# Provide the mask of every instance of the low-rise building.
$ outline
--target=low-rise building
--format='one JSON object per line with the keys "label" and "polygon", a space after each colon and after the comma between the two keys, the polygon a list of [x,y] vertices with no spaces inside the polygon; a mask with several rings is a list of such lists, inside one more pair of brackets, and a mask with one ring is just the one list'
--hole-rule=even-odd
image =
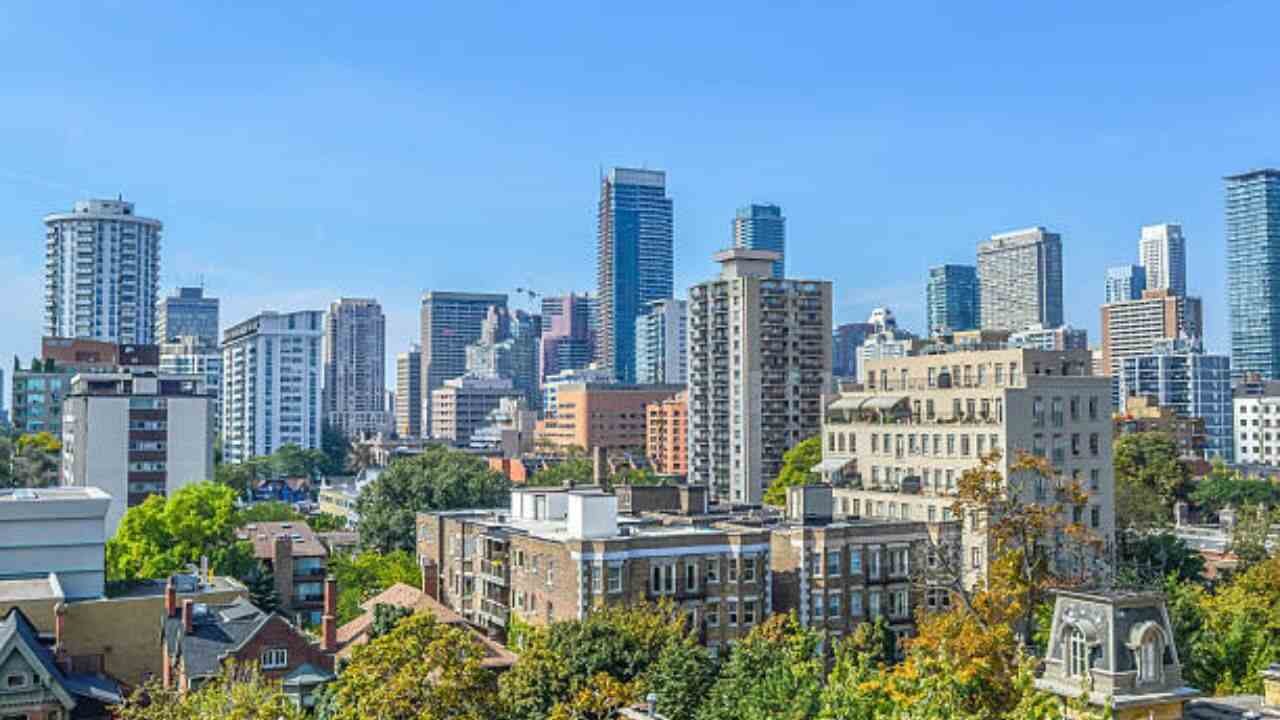
{"label": "low-rise building", "polygon": [[336,651],[336,585],[331,579],[326,583],[324,620],[319,643],[314,643],[308,635],[281,615],[263,611],[242,597],[222,604],[198,604],[189,599],[179,601],[173,583],[167,587],[160,636],[164,687],[184,691],[194,690],[220,674],[228,663],[255,664],[266,678],[279,681],[301,707],[313,707],[319,687],[334,678],[333,656]]}
{"label": "low-rise building", "polygon": [[501,377],[479,377],[467,375],[443,382],[443,386],[431,391],[431,431],[433,439],[444,441],[455,447],[467,447],[475,431],[485,425],[490,413],[498,408],[504,398],[516,399],[522,397],[521,391],[515,389],[510,379]]}
{"label": "low-rise building", "polygon": [[[835,517],[831,486],[824,485],[789,487],[785,521],[771,529],[772,598],[775,609],[794,609],[802,624],[840,636],[850,633],[860,624],[884,617],[896,639],[901,640],[913,634],[915,611],[924,595],[915,585],[917,565],[926,553],[930,535],[924,522],[904,520],[890,521]],[[947,595],[941,592],[929,597],[935,602]]]}
{"label": "low-rise building", "polygon": [[169,495],[189,484],[213,478],[213,450],[215,433],[213,397],[205,391],[202,380],[183,375],[168,375],[146,371],[129,373],[88,373],[75,376],[63,407],[63,485],[101,488],[113,498],[106,519],[107,536],[112,536],[128,508],[139,504],[152,495]]}
{"label": "low-rise building", "polygon": [[116,368],[119,360],[119,347],[113,343],[84,339],[45,337],[42,341],[41,356],[25,368],[15,360],[12,382],[12,425],[18,431],[24,433],[48,432],[60,438],[62,425],[62,402],[70,387],[72,376],[84,372],[110,372]]}
{"label": "low-rise building", "polygon": [[52,575],[63,600],[91,599],[103,596],[105,587],[104,554],[106,539],[104,522],[111,502],[110,496],[97,488],[60,488],[0,490],[0,578],[34,578],[38,586],[47,587],[46,578]]}
{"label": "low-rise building", "polygon": [[272,573],[281,611],[300,624],[317,625],[322,622],[325,596],[325,582],[329,553],[328,548],[304,521],[252,523],[237,531],[237,538],[252,543],[255,558]]}
{"label": "low-rise building", "polygon": [[0,620],[0,675],[4,680],[0,687],[0,717],[7,719],[39,719],[106,720],[112,717],[111,706],[122,702],[125,693],[117,682],[97,672],[76,671],[59,634],[55,637],[52,649],[42,642],[37,629],[19,608],[13,607]]}
{"label": "low-rise building", "polygon": [[684,391],[672,397],[646,405],[645,445],[646,455],[655,472],[662,475],[686,476],[688,472],[688,392]]}
{"label": "low-rise building", "polygon": [[1235,391],[1233,399],[1233,446],[1236,462],[1241,464],[1264,465],[1274,467],[1280,464],[1280,381],[1259,381],[1245,385]]}
{"label": "low-rise building", "polygon": [[341,517],[345,519],[349,527],[356,527],[359,523],[359,515],[357,509],[360,487],[353,477],[349,482],[330,484],[321,487],[317,492],[318,504],[318,509],[320,513]]}
{"label": "low-rise building", "polygon": [[740,639],[772,612],[768,531],[754,526],[665,525],[654,519],[618,516],[618,497],[590,489],[527,489],[513,491],[509,510],[424,513],[418,516],[417,548],[427,592],[472,623],[498,634],[515,618],[526,624],[545,625],[553,621],[583,619],[593,606],[624,605],[670,599],[689,616],[701,639],[714,650]]}
{"label": "low-rise building", "polygon": [[1169,435],[1177,445],[1179,457],[1188,461],[1204,459],[1207,439],[1204,418],[1184,415],[1172,407],[1161,405],[1151,396],[1133,396],[1125,398],[1124,408],[1113,417],[1114,437],[1128,434],[1150,432],[1160,432]]}
{"label": "low-rise building", "polygon": [[1052,351],[1077,350],[1088,350],[1088,340],[1087,331],[1082,328],[1074,328],[1068,325],[1047,328],[1039,324],[1035,324],[1023,330],[1011,334],[1008,340],[1009,346],[1014,347]]}

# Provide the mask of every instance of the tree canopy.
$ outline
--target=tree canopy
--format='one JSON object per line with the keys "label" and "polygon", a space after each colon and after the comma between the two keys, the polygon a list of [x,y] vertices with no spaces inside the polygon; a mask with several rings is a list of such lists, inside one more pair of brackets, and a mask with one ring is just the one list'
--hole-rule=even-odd
{"label": "tree canopy", "polygon": [[361,604],[376,594],[397,583],[402,583],[418,588],[421,583],[421,573],[414,555],[407,550],[395,550],[388,553],[366,551],[355,555],[335,554],[330,557],[327,571],[336,579],[338,590],[337,606],[339,623],[346,623],[362,614]]}
{"label": "tree canopy", "polygon": [[153,495],[141,504],[127,510],[114,537],[106,545],[107,580],[124,581],[163,577],[182,570],[190,564],[198,564],[202,556],[208,556],[213,570],[221,574],[242,577],[252,568],[254,562],[249,544],[236,541],[235,531],[240,522],[235,493],[227,487],[209,482],[187,485],[168,497]]}
{"label": "tree canopy", "polygon": [[1190,474],[1188,467],[1180,458],[1176,442],[1168,433],[1155,431],[1118,435],[1113,444],[1113,457],[1115,474],[1117,526],[1124,528],[1143,528],[1166,525],[1171,521],[1173,504],[1186,496],[1189,490]]}
{"label": "tree canopy", "polygon": [[777,477],[771,483],[764,495],[763,499],[766,504],[781,507],[786,505],[787,487],[808,484],[818,482],[820,477],[812,470],[822,459],[822,444],[820,436],[815,436],[802,441],[787,451],[783,456],[783,466]]}
{"label": "tree canopy", "polygon": [[1229,469],[1220,460],[1215,462],[1211,471],[1197,483],[1189,498],[1197,505],[1216,513],[1228,506],[1238,508],[1249,505],[1275,506],[1280,504],[1280,485],[1264,478],[1248,478],[1238,471]]}
{"label": "tree canopy", "polygon": [[395,549],[414,550],[416,512],[502,506],[508,503],[509,484],[504,477],[490,469],[484,461],[472,455],[440,446],[430,446],[419,455],[396,460],[362,491],[357,502],[357,510],[361,518],[361,541],[364,548],[387,552]]}
{"label": "tree canopy", "polygon": [[255,668],[229,665],[220,676],[205,683],[195,690],[166,689],[159,681],[153,681],[140,688],[122,705],[114,709],[119,720],[304,720],[306,716],[281,689],[279,683],[265,678]]}

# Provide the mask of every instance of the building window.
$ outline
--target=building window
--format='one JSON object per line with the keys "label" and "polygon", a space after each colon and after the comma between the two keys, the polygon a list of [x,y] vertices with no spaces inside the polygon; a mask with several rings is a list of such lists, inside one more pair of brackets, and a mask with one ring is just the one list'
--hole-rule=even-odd
{"label": "building window", "polygon": [[1138,676],[1139,683],[1154,683],[1160,681],[1162,673],[1162,644],[1160,639],[1154,631],[1149,631],[1144,638],[1137,654]]}
{"label": "building window", "polygon": [[748,583],[756,581],[756,561],[754,557],[749,557],[742,560],[742,581]]}
{"label": "building window", "polygon": [[18,689],[26,687],[28,683],[28,678],[26,674],[22,673],[13,673],[7,675],[5,679],[5,689]]}
{"label": "building window", "polygon": [[685,566],[685,590],[689,592],[696,592],[699,586],[698,577],[698,568],[696,562],[692,561],[686,561]]}
{"label": "building window", "polygon": [[656,563],[651,566],[651,592],[654,594],[673,594],[675,591],[675,564],[672,562]]}
{"label": "building window", "polygon": [[728,617],[727,620],[729,626],[736,627],[738,623],[738,604],[736,600],[726,600]]}
{"label": "building window", "polygon": [[974,569],[981,569],[981,561],[982,557],[981,548],[975,547],[971,549],[971,567]]}
{"label": "building window", "polygon": [[706,584],[719,584],[719,557],[709,557],[706,561]]}
{"label": "building window", "polygon": [[891,594],[891,616],[895,618],[906,618],[909,614],[909,590],[897,590]]}
{"label": "building window", "polygon": [[743,616],[742,618],[743,624],[748,626],[754,624],[756,620],[756,601],[748,599],[743,601]]}
{"label": "building window", "polygon": [[862,573],[862,556],[860,550],[850,547],[848,551],[849,557],[849,573],[852,575],[858,575]]}
{"label": "building window", "polygon": [[1088,645],[1084,634],[1080,629],[1072,627],[1070,635],[1068,651],[1069,656],[1068,663],[1069,672],[1072,677],[1085,678],[1089,668],[1089,654]]}
{"label": "building window", "polygon": [[264,670],[281,669],[288,665],[288,652],[287,648],[268,648],[261,653],[261,668]]}
{"label": "building window", "polygon": [[871,591],[868,596],[868,616],[873,619],[881,616],[881,593],[877,591]]}
{"label": "building window", "polygon": [[712,628],[718,627],[720,622],[720,612],[719,603],[715,601],[709,601],[706,606],[705,613],[706,623],[707,627]]}
{"label": "building window", "polygon": [[874,548],[869,551],[869,576],[872,578],[880,578],[881,556],[881,548]]}
{"label": "building window", "polygon": [[862,604],[862,594],[856,591],[851,593],[849,603],[849,612],[851,617],[860,617],[863,611]]}
{"label": "building window", "polygon": [[827,613],[828,617],[837,619],[841,618],[840,597],[839,593],[834,593],[827,596],[828,604],[828,608]]}
{"label": "building window", "polygon": [[621,564],[615,563],[611,563],[608,567],[608,592],[613,593],[618,593],[622,591],[622,568]]}
{"label": "building window", "polygon": [[839,550],[830,550],[827,554],[827,565],[826,574],[829,578],[841,575],[841,554]]}

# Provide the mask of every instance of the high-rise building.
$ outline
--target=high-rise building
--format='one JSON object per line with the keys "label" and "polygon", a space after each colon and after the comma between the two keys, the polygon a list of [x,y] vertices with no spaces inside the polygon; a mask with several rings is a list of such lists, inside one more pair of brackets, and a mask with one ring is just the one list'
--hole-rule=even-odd
{"label": "high-rise building", "polygon": [[858,375],[858,365],[859,351],[862,345],[869,336],[877,331],[875,326],[870,323],[845,323],[835,328],[833,336],[833,375],[838,378],[847,379],[855,379]]}
{"label": "high-rise building", "polygon": [[522,399],[522,394],[514,388],[511,379],[503,377],[483,377],[472,375],[464,375],[444,382],[442,386],[432,391],[431,409],[434,416],[431,425],[432,439],[446,442],[456,447],[467,447],[476,431],[488,424],[490,414],[501,406],[503,399]]}
{"label": "high-rise building", "polygon": [[205,391],[203,379],[188,376],[161,374],[153,371],[87,374],[75,376],[63,406],[64,415],[62,473],[63,486],[97,487],[112,497],[106,517],[107,537],[113,535],[127,508],[140,504],[152,495],[168,495],[189,484],[212,479],[215,428],[213,418],[213,397]]}
{"label": "high-rise building", "polygon": [[733,503],[760,504],[766,486],[781,469],[783,453],[798,442],[817,433],[821,425],[822,397],[831,387],[832,299],[830,281],[772,278],[772,266],[778,255],[767,251],[732,249],[713,256],[721,265],[721,277],[693,286],[689,300],[689,457],[691,482],[706,485],[716,497]]}
{"label": "high-rise building", "polygon": [[779,206],[772,204],[752,204],[745,207],[739,208],[733,222],[733,247],[750,250],[762,250],[776,252],[780,257],[774,264],[772,274],[774,278],[781,279],[786,276],[785,267],[785,219]]}
{"label": "high-rise building", "polygon": [[930,268],[926,294],[929,335],[943,334],[980,328],[980,310],[977,271],[976,266],[947,264]]}
{"label": "high-rise building", "polygon": [[595,302],[591,296],[571,294],[561,296],[547,297],[542,300],[542,332],[539,369],[539,381],[544,382],[546,378],[566,370],[585,368],[593,361],[594,351]]}
{"label": "high-rise building", "polygon": [[1231,337],[1231,361],[1234,378],[1251,372],[1260,373],[1265,379],[1280,379],[1280,170],[1264,169],[1226,177],[1227,284]]}
{"label": "high-rise building", "polygon": [[645,441],[646,456],[657,474],[686,477],[688,469],[688,390],[663,400],[646,404]]}
{"label": "high-rise building", "polygon": [[510,312],[504,307],[491,306],[482,325],[480,338],[466,348],[466,374],[472,376],[486,378],[505,378],[511,380],[513,387],[525,401],[525,407],[536,411],[541,402],[538,373],[539,363],[539,341],[541,333],[541,317],[521,310]]}
{"label": "high-rise building", "polygon": [[466,347],[480,339],[482,326],[490,307],[507,308],[507,295],[501,294],[430,291],[423,295],[420,308],[421,380],[421,397],[415,400],[421,404],[421,418],[423,437],[431,437],[431,392],[446,381],[463,375],[466,371]]}
{"label": "high-rise building", "polygon": [[395,434],[402,438],[422,438],[421,414],[422,410],[421,371],[421,346],[415,343],[407,351],[398,354],[396,360],[396,379]]}
{"label": "high-rise building", "polygon": [[612,373],[597,365],[593,364],[583,368],[565,370],[547,377],[542,386],[542,415],[546,418],[553,418],[557,416],[559,408],[559,388],[577,384],[591,384],[597,386],[616,383]]}
{"label": "high-rise building", "polygon": [[162,374],[194,377],[204,384],[204,390],[212,399],[215,431],[221,431],[221,408],[222,356],[217,344],[206,344],[202,338],[188,335],[176,337],[159,345],[159,369]]}
{"label": "high-rise building", "polygon": [[1147,289],[1165,289],[1176,295],[1186,294],[1186,259],[1185,242],[1180,224],[1165,224],[1142,226],[1139,243],[1139,260],[1145,272]]}
{"label": "high-rise building", "polygon": [[1105,297],[1105,303],[1114,303],[1140,299],[1147,288],[1146,271],[1141,265],[1124,265],[1108,268],[1106,274]]}
{"label": "high-rise building", "polygon": [[12,380],[12,426],[20,433],[48,432],[59,438],[62,430],[62,404],[74,375],[78,373],[114,371],[119,364],[119,347],[112,343],[94,340],[44,337],[42,341],[41,356],[26,367],[15,364]]}
{"label": "high-rise building", "polygon": [[123,344],[148,344],[153,343],[160,272],[160,242],[162,223],[158,220],[135,215],[133,204],[124,200],[76,200],[71,212],[44,216],[46,231],[45,319],[44,334],[50,336],[94,339]]}
{"label": "high-rise building", "polygon": [[391,420],[385,405],[386,384],[385,379],[385,317],[379,303],[374,299],[342,298],[331,303],[325,318],[325,330],[323,348],[324,386],[324,419],[329,426],[352,438],[384,432],[390,427]]}
{"label": "high-rise building", "polygon": [[1174,295],[1169,290],[1149,290],[1144,292],[1142,299],[1102,305],[1101,312],[1103,365],[1113,377],[1118,376],[1123,358],[1151,352],[1158,341],[1182,337],[1197,339],[1203,336],[1202,305],[1200,298]]}
{"label": "high-rise building", "polygon": [[664,299],[651,302],[646,312],[636,320],[636,382],[640,384],[685,384],[687,380],[687,302],[674,299]]}
{"label": "high-rise building", "polygon": [[155,337],[157,343],[169,342],[181,337],[195,337],[200,345],[216,348],[219,342],[219,299],[204,296],[202,287],[180,287],[175,294],[161,299],[157,304]]}
{"label": "high-rise building", "polygon": [[306,449],[319,449],[321,444],[323,312],[319,311],[301,311],[286,313],[267,311],[234,325],[223,333],[223,407],[222,432],[224,461],[234,463],[272,454],[287,443]]}
{"label": "high-rise building", "polygon": [[1074,328],[1068,325],[1054,328],[1047,328],[1037,325],[1033,325],[1019,332],[1010,334],[1008,341],[1008,347],[1046,350],[1050,351],[1075,350],[1088,350],[1088,345],[1087,331],[1082,328]]}
{"label": "high-rise building", "polygon": [[928,344],[911,332],[898,328],[895,317],[890,309],[886,307],[874,308],[868,319],[867,325],[874,329],[857,349],[857,381],[863,383],[869,382],[864,372],[869,361],[887,358],[904,357],[916,355]]}
{"label": "high-rise building", "polygon": [[1049,328],[1063,325],[1063,269],[1061,236],[1040,226],[995,235],[979,245],[977,271],[979,280],[980,304],[979,316],[984,329],[1017,331],[1037,323]]}
{"label": "high-rise building", "polygon": [[1161,406],[1171,408],[1181,415],[1203,419],[1206,436],[1205,453],[1208,459],[1219,458],[1229,463],[1234,461],[1233,436],[1233,403],[1229,357],[1222,355],[1204,353],[1199,339],[1181,338],[1156,342],[1150,352],[1122,358],[1118,380],[1120,398],[1148,397]]}
{"label": "high-rise building", "polygon": [[666,195],[665,172],[614,167],[602,180],[598,211],[598,254],[597,258],[598,308],[596,360],[611,371],[620,382],[630,383],[635,381],[635,321],[650,301],[673,297],[673,203]]}

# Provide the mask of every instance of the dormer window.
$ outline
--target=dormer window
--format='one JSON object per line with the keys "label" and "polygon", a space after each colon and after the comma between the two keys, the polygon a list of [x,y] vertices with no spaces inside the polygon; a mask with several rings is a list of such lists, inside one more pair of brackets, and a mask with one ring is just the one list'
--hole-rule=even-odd
{"label": "dormer window", "polygon": [[1139,685],[1162,682],[1164,646],[1162,635],[1157,628],[1149,626],[1140,636],[1139,644],[1134,650],[1137,669],[1137,678]]}
{"label": "dormer window", "polygon": [[1087,675],[1089,670],[1089,647],[1084,632],[1078,628],[1073,627],[1070,632],[1068,646],[1068,669],[1071,676],[1084,679]]}

